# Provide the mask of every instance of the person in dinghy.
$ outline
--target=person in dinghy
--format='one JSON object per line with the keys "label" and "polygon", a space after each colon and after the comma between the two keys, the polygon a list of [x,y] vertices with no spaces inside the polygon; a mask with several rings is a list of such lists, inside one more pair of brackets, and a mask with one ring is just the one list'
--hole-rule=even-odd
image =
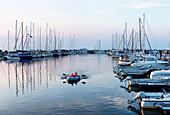
{"label": "person in dinghy", "polygon": [[76,71],[74,76],[77,77],[78,75]]}
{"label": "person in dinghy", "polygon": [[71,77],[74,77],[73,73],[72,72]]}

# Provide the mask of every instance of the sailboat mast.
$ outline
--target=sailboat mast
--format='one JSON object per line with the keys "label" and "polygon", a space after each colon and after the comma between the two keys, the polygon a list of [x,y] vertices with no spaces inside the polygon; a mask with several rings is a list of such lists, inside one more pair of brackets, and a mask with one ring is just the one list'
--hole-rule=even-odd
{"label": "sailboat mast", "polygon": [[53,41],[53,30],[51,28],[51,51],[53,48],[53,43],[52,45]]}
{"label": "sailboat mast", "polygon": [[22,23],[22,53],[23,51],[23,21]]}
{"label": "sailboat mast", "polygon": [[40,32],[39,39],[39,50],[41,50],[41,28],[40,26],[40,30],[39,34]]}
{"label": "sailboat mast", "polygon": [[39,37],[39,26],[37,29],[37,37],[36,42],[37,40],[36,45],[37,49],[38,49],[38,45]]}
{"label": "sailboat mast", "polygon": [[125,50],[127,50],[127,23],[125,23],[125,42],[124,40],[125,44]]}
{"label": "sailboat mast", "polygon": [[61,35],[60,44],[60,49],[62,49],[62,37]]}
{"label": "sailboat mast", "polygon": [[118,50],[119,45],[118,44],[118,38],[119,40],[118,36],[118,32],[116,33],[115,34],[115,41],[114,39],[115,43],[115,46],[114,44],[115,50]]}
{"label": "sailboat mast", "polygon": [[48,34],[47,36],[48,32],[48,22],[46,25],[46,52],[48,49]]}
{"label": "sailboat mast", "polygon": [[101,39],[99,39],[99,50],[101,50]]}
{"label": "sailboat mast", "polygon": [[123,35],[123,51],[125,51],[125,43],[124,32]]}
{"label": "sailboat mast", "polygon": [[48,48],[50,51],[50,45],[51,33],[50,35],[51,29],[49,29],[49,38],[48,36],[49,44]]}
{"label": "sailboat mast", "polygon": [[141,38],[141,19],[139,17],[139,33],[140,45],[140,51],[142,51],[142,44],[141,41],[142,43]]}
{"label": "sailboat mast", "polygon": [[8,29],[8,54],[9,52],[9,41],[10,31]]}
{"label": "sailboat mast", "polygon": [[30,52],[31,50],[31,44],[32,46],[31,42],[32,30],[32,21],[30,24],[30,33],[29,37],[30,41]]}
{"label": "sailboat mast", "polygon": [[58,49],[60,49],[60,31],[58,34]]}
{"label": "sailboat mast", "polygon": [[64,33],[63,31],[62,38],[62,48],[64,48]]}
{"label": "sailboat mast", "polygon": [[55,27],[54,30],[54,39],[55,41],[54,50],[56,50],[56,36]]}
{"label": "sailboat mast", "polygon": [[18,41],[17,34],[17,21],[16,19],[16,23],[15,27],[16,25],[15,32],[15,45],[14,50],[17,50],[17,39]]}
{"label": "sailboat mast", "polygon": [[75,49],[75,33],[74,35],[74,51]]}
{"label": "sailboat mast", "polygon": [[[28,43],[29,45],[28,34],[27,29],[28,27],[26,25],[26,43],[25,41],[26,45],[26,50],[28,50]],[[25,46],[25,45],[24,44],[24,46]]]}
{"label": "sailboat mast", "polygon": [[134,44],[135,42],[135,46],[134,50],[136,50],[138,45],[138,37],[139,39],[138,33],[139,32],[135,31],[135,40]]}
{"label": "sailboat mast", "polygon": [[114,34],[112,34],[112,51],[114,48]]}
{"label": "sailboat mast", "polygon": [[72,42],[71,37],[71,33],[70,35],[70,49],[71,51]]}
{"label": "sailboat mast", "polygon": [[143,14],[143,50],[145,50],[145,39],[146,35],[145,30],[145,14]]}
{"label": "sailboat mast", "polygon": [[53,30],[49,29],[49,52],[51,49],[52,43],[51,45],[52,41],[52,31]]}
{"label": "sailboat mast", "polygon": [[35,50],[35,24],[33,22],[33,50]]}
{"label": "sailboat mast", "polygon": [[134,29],[132,29],[132,54],[134,50]]}

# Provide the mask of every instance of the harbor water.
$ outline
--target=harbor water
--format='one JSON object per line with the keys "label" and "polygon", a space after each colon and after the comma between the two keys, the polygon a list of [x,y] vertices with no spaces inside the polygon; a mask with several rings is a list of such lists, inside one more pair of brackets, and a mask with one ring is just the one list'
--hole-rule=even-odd
{"label": "harbor water", "polygon": [[[0,80],[0,113],[9,115],[10,114],[22,115],[25,114],[75,114],[93,114],[91,115],[98,114],[126,115],[135,115],[141,111],[136,102],[133,107],[129,107],[127,100],[136,95],[133,92],[129,93],[124,89],[120,87],[123,83],[120,82],[115,76],[113,72],[113,67],[117,65],[119,59],[112,59],[111,56],[95,54],[89,54],[87,55],[71,55],[63,57],[53,58],[47,58],[35,60],[27,62],[23,62],[1,61],[0,63],[1,67],[0,72],[1,73]],[[71,84],[67,83],[67,80],[63,78],[63,74],[70,74],[76,72],[80,75],[85,75],[87,76],[76,83]],[[136,109],[133,111],[131,110]]]}

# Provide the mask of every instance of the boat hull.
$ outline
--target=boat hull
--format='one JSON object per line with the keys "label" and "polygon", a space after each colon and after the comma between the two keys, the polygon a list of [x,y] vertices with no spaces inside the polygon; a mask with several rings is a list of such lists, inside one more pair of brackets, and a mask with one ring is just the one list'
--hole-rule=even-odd
{"label": "boat hull", "polygon": [[20,56],[20,60],[32,60],[32,56]]}
{"label": "boat hull", "polygon": [[26,54],[20,54],[18,55],[20,59],[21,60],[32,60],[32,55]]}
{"label": "boat hull", "polygon": [[76,82],[80,81],[80,76],[76,76],[78,77],[67,77],[67,82],[70,83],[78,83]]}
{"label": "boat hull", "polygon": [[153,99],[142,99],[140,102],[140,107],[143,108],[156,108],[155,105],[156,103],[163,102],[163,103],[166,102],[170,102],[170,100],[168,99],[157,98]]}

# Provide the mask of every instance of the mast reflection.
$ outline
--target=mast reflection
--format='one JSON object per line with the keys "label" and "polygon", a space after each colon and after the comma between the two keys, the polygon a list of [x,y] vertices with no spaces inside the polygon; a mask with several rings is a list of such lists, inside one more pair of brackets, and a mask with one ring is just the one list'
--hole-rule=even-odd
{"label": "mast reflection", "polygon": [[[8,69],[7,80],[8,85],[7,83],[8,88],[11,88],[14,84],[15,89],[15,93],[16,97],[17,97],[26,93],[32,93],[40,86],[46,86],[47,89],[49,87],[49,83],[56,82],[58,76],[56,76],[56,72],[61,70],[59,67],[63,65],[63,59],[61,58],[49,58],[47,59],[35,60],[27,62],[26,61],[22,62],[5,62],[6,64],[6,69]],[[12,67],[13,65],[14,67],[14,68]],[[15,77],[12,77],[13,76]]]}
{"label": "mast reflection", "polygon": [[22,94],[24,94],[24,73],[23,66],[23,62],[22,64]]}
{"label": "mast reflection", "polygon": [[35,90],[35,63],[33,63],[33,90]]}
{"label": "mast reflection", "polygon": [[48,60],[46,60],[46,86],[48,89]]}
{"label": "mast reflection", "polygon": [[8,83],[10,89],[10,64],[8,62]]}
{"label": "mast reflection", "polygon": [[16,79],[16,97],[18,97],[18,77],[17,66],[17,62],[15,67]]}

